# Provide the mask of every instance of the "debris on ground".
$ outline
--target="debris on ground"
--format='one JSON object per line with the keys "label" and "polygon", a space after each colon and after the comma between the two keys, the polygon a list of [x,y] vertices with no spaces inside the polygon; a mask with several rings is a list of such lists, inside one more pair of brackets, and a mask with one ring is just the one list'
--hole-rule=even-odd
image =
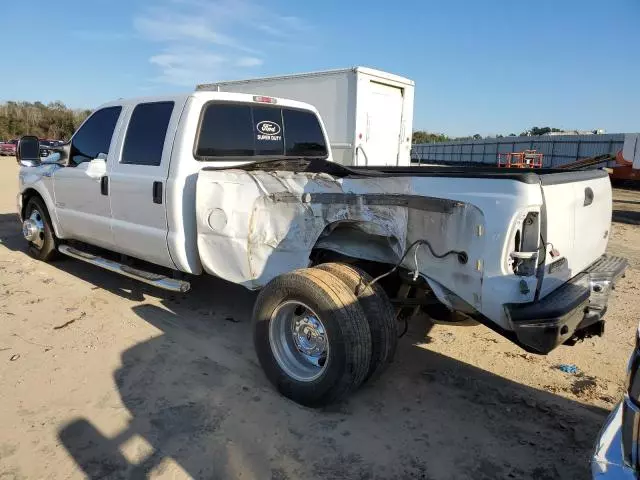
{"label": "debris on ground", "polygon": [[561,364],[557,366],[558,369],[565,373],[570,374],[576,374],[580,371],[579,370],[577,366],[573,364]]}
{"label": "debris on ground", "polygon": [[78,317],[70,320],[60,325],[56,326],[53,327],[54,330],[59,330],[65,328],[70,325],[86,316],[86,312],[82,312]]}

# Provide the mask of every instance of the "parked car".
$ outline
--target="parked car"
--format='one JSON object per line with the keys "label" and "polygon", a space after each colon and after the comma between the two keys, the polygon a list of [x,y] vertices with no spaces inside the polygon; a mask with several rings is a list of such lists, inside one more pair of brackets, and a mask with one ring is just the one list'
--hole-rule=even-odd
{"label": "parked car", "polygon": [[626,390],[623,399],[611,413],[599,435],[591,462],[592,478],[600,480],[621,480],[625,479],[634,480],[638,478],[637,473],[640,469],[640,327],[636,334],[636,343],[630,359],[628,365]]}
{"label": "parked car", "polygon": [[40,157],[47,157],[51,152],[54,147],[57,147],[63,144],[63,142],[57,140],[45,139],[40,139],[39,144],[40,142]]}
{"label": "parked car", "polygon": [[18,139],[13,139],[9,141],[0,145],[0,156],[15,156],[16,152],[16,148],[18,141]]}
{"label": "parked car", "polygon": [[[368,379],[378,376],[392,360],[398,343],[395,309],[438,306],[484,323],[528,351],[546,354],[560,344],[601,333],[610,289],[626,267],[626,259],[605,255],[611,225],[612,191],[606,170],[585,171],[431,167],[347,167],[333,162],[326,131],[316,109],[309,104],[279,98],[203,90],[187,94],[143,99],[119,100],[103,105],[88,118],[61,151],[40,163],[37,138],[22,139],[17,157],[20,163],[18,209],[23,220],[23,234],[34,257],[47,262],[59,253],[168,290],[186,292],[191,286],[183,274],[210,274],[260,292],[253,312],[253,336],[258,358],[268,378],[282,394],[302,404],[316,407],[343,399]],[[133,266],[120,258],[143,260]]]}

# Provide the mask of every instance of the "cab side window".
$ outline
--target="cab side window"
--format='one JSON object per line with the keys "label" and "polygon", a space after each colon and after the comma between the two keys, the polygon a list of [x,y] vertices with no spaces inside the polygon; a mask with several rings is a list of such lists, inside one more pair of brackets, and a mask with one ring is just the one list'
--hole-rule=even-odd
{"label": "cab side window", "polygon": [[168,127],[174,107],[174,101],[138,104],[134,109],[130,119],[124,144],[121,163],[126,164],[153,166],[160,166]]}
{"label": "cab side window", "polygon": [[121,106],[114,106],[101,109],[94,112],[91,116],[81,127],[73,137],[71,147],[71,162],[76,165],[95,159],[100,154],[108,154],[113,134],[119,117],[122,110]]}

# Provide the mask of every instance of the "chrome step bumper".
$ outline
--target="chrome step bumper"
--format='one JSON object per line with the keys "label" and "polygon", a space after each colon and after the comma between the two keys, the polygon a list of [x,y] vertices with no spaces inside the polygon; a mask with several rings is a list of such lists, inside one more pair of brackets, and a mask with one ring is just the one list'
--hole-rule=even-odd
{"label": "chrome step bumper", "polygon": [[94,265],[102,268],[145,283],[166,290],[177,292],[187,292],[190,288],[190,283],[179,279],[174,279],[158,274],[138,269],[92,254],[76,249],[68,245],[61,245],[57,248],[61,253],[68,256]]}
{"label": "chrome step bumper", "polygon": [[[506,309],[519,342],[524,348],[537,353],[547,354],[557,346],[571,340],[576,332],[596,324],[602,320],[606,312],[609,296],[616,280],[622,277],[628,265],[626,258],[604,255],[588,268],[539,301],[521,304],[505,304]],[[600,329],[594,329],[600,336],[604,324],[600,323]]]}

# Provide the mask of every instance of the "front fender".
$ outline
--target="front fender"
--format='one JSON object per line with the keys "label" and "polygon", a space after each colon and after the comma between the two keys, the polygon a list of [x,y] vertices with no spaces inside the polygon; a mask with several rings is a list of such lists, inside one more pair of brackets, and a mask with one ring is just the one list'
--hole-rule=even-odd
{"label": "front fender", "polygon": [[34,167],[21,167],[19,174],[19,209],[18,213],[22,219],[24,216],[24,208],[26,208],[27,198],[33,195],[37,195],[41,197],[44,202],[49,214],[55,234],[59,238],[63,238],[64,234],[60,227],[55,206],[53,183],[53,174],[60,166],[56,164],[45,164]]}

